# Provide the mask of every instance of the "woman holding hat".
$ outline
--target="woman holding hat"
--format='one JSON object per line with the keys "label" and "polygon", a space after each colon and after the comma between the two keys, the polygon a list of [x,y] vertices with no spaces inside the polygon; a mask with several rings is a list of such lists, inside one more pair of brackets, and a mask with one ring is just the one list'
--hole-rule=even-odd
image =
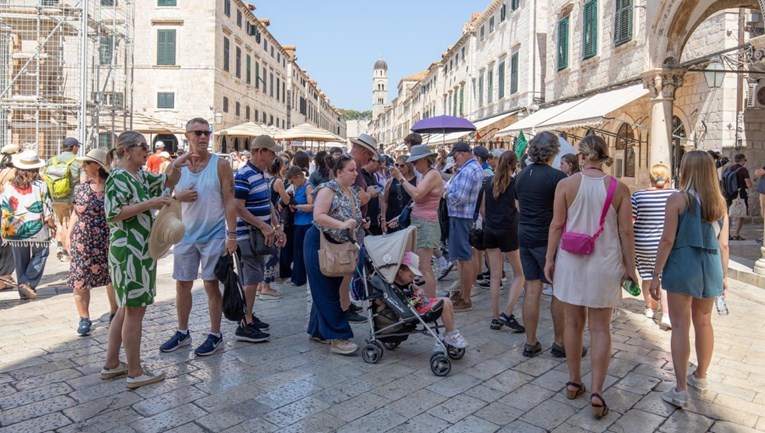
{"label": "woman holding hat", "polygon": [[427,145],[416,145],[411,148],[411,154],[405,162],[413,164],[416,171],[422,174],[422,178],[418,181],[416,186],[411,185],[404,177],[400,170],[395,167],[391,170],[391,175],[398,180],[414,202],[411,214],[411,224],[417,228],[417,248],[416,252],[419,258],[420,270],[424,276],[424,291],[430,297],[435,297],[436,279],[430,263],[435,250],[440,248],[441,236],[438,214],[439,205],[444,186],[440,173],[434,167],[437,153],[431,152]]}
{"label": "woman holding hat", "polygon": [[106,151],[102,149],[92,149],[83,157],[76,157],[82,164],[83,171],[89,180],[76,186],[73,197],[73,214],[71,224],[72,229],[70,253],[71,261],[69,277],[69,284],[73,291],[75,303],[80,319],[77,334],[84,337],[90,334],[92,324],[89,313],[90,289],[105,286],[110,306],[110,321],[116,315],[117,307],[108,270],[109,228],[107,224],[104,209],[104,192],[106,180],[109,175],[109,167],[105,164]]}
{"label": "woman holding hat", "polygon": [[45,164],[33,150],[28,150],[14,156],[13,162],[16,172],[12,179],[6,184],[0,199],[0,207],[2,211],[2,239],[11,246],[18,282],[18,289],[21,299],[33,299],[37,297],[36,288],[42,278],[52,236],[55,235],[55,228],[52,199],[45,182],[40,179],[39,171]]}
{"label": "woman holding hat", "polygon": [[[171,174],[152,174],[142,169],[146,162],[149,148],[143,135],[134,131],[126,131],[119,135],[115,147],[108,151],[105,166],[111,166],[112,159],[117,157],[118,165],[111,172],[106,182],[104,191],[106,219],[110,229],[109,268],[118,309],[110,327],[106,359],[101,374],[101,379],[109,379],[128,374],[126,387],[135,388],[164,380],[164,373],[153,374],[141,367],[140,348],[142,332],[142,322],[147,306],[153,303],[156,290],[156,260],[150,255],[149,246],[154,243],[150,239],[154,218],[151,211],[172,203],[173,198],[163,193],[167,189],[171,189],[180,179],[180,167],[186,166],[193,153],[188,152],[173,161]],[[119,348],[124,344],[127,363],[119,361]]]}

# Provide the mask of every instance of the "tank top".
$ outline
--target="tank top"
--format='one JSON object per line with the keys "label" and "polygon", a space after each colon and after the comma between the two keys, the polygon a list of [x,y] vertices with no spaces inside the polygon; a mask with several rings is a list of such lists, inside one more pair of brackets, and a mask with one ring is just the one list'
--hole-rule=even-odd
{"label": "tank top", "polygon": [[[437,187],[432,189],[422,201],[414,203],[411,215],[418,218],[428,221],[438,222],[438,209],[443,189]],[[423,181],[430,169],[423,175],[422,179],[418,179],[418,182]]]}
{"label": "tank top", "polygon": [[[411,202],[411,198],[397,178],[392,178],[388,193],[388,204],[385,217],[389,221],[400,215],[404,207]],[[415,176],[411,181],[408,181],[411,185],[416,187],[417,179]]]}
{"label": "tank top", "polygon": [[182,202],[181,206],[185,231],[185,235],[180,243],[205,243],[213,239],[220,239],[225,238],[225,210],[217,167],[219,156],[212,154],[205,168],[200,173],[194,173],[187,167],[182,167],[180,180],[176,186],[176,190],[185,190],[193,187],[198,193],[198,200],[191,202]]}

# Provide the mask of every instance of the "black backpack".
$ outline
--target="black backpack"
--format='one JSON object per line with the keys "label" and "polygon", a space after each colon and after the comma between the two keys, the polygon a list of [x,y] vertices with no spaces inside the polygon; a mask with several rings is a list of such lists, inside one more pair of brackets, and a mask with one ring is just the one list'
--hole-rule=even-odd
{"label": "black backpack", "polygon": [[730,200],[737,198],[739,191],[739,187],[737,177],[737,173],[744,168],[740,166],[738,169],[734,170],[728,169],[723,175],[722,185],[724,196]]}

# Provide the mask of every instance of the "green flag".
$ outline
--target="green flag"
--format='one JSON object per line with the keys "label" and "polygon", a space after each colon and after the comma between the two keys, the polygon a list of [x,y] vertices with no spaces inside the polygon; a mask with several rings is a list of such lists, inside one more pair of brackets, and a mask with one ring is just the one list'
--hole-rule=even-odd
{"label": "green flag", "polygon": [[519,160],[520,160],[528,144],[526,139],[522,131],[521,131],[515,143],[515,152],[517,155]]}

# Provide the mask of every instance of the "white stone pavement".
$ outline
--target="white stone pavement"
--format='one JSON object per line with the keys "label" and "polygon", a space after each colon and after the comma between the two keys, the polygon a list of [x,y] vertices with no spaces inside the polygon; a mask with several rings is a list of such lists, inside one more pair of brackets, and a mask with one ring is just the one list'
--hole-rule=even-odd
{"label": "white stone pavement", "polygon": [[[562,394],[567,377],[565,361],[550,357],[551,325],[547,308],[550,298],[544,299],[540,336],[545,352],[532,360],[521,356],[524,335],[489,330],[489,301],[486,291],[474,297],[474,310],[457,315],[458,326],[471,344],[464,358],[454,362],[449,376],[440,379],[430,372],[428,360],[434,342],[422,336],[413,336],[394,351],[386,351],[378,365],[365,364],[360,356],[344,357],[329,354],[328,346],[309,342],[305,332],[306,289],[284,287],[282,300],[258,302],[255,312],[271,325],[272,342],[255,345],[233,341],[234,324],[224,321],[225,351],[208,358],[195,358],[188,347],[171,354],[160,354],[157,347],[172,334],[175,325],[174,286],[170,278],[171,258],[161,260],[158,303],[148,309],[144,325],[143,356],[147,368],[166,372],[166,381],[129,392],[121,379],[101,381],[98,374],[105,354],[108,309],[104,289],[94,290],[91,313],[98,321],[92,337],[76,337],[77,316],[69,291],[61,288],[67,268],[51,258],[39,300],[20,304],[15,293],[0,292],[0,432],[160,432],[310,432],[329,431],[352,432],[543,432],[652,432],[736,432],[765,431],[765,378],[761,375],[765,357],[765,290],[733,281],[729,293],[730,317],[715,317],[716,349],[710,376],[710,392],[702,398],[694,394],[686,410],[677,410],[662,402],[659,394],[673,385],[668,334],[642,315],[642,301],[626,297],[623,311],[613,323],[613,355],[604,396],[612,411],[604,420],[593,420],[585,397],[570,401]],[[196,286],[192,317],[193,347],[203,341],[207,327],[206,300],[199,282]],[[369,328],[355,324],[356,342],[362,344]],[[442,285],[452,284],[455,272]],[[589,356],[582,367],[589,370]]]}

